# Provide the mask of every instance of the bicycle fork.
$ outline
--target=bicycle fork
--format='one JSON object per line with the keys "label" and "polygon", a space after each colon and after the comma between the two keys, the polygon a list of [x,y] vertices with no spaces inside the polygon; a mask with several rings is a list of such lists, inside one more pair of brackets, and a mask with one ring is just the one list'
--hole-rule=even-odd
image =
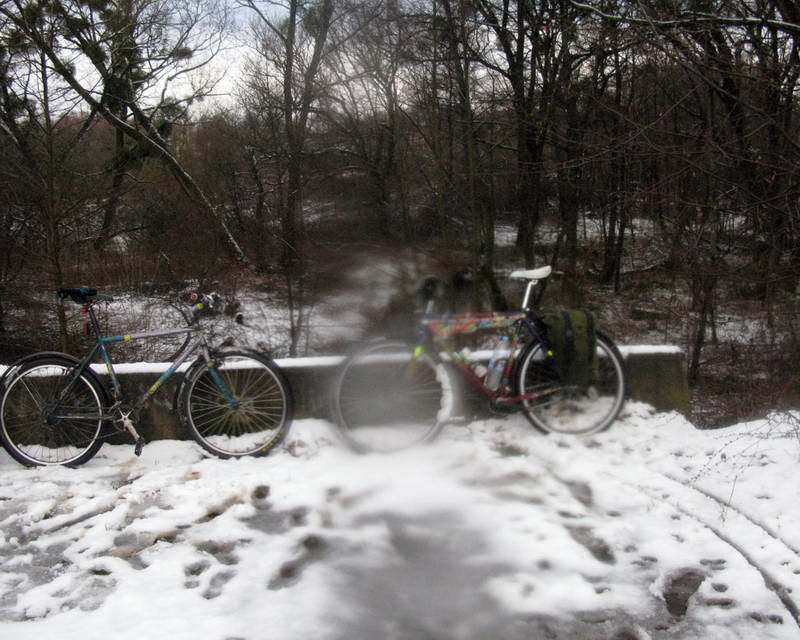
{"label": "bicycle fork", "polygon": [[231,409],[237,409],[240,403],[239,402],[220,374],[215,362],[208,362],[208,368],[209,374],[216,385],[227,401]]}

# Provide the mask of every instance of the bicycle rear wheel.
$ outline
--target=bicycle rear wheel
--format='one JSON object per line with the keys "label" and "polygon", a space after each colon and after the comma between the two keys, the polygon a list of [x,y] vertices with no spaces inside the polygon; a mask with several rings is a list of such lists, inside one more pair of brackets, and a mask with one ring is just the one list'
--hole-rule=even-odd
{"label": "bicycle rear wheel", "polygon": [[349,357],[343,365],[334,383],[332,402],[333,415],[345,442],[357,452],[380,451],[397,451],[434,438],[452,411],[453,401],[453,389],[447,372],[442,364],[437,364],[426,354],[417,352],[415,348],[403,342],[379,342],[368,346]]}
{"label": "bicycle rear wheel", "polygon": [[624,365],[620,353],[608,337],[598,331],[596,351],[596,370],[591,384],[586,386],[564,385],[554,370],[548,363],[542,343],[531,343],[522,353],[517,371],[517,390],[520,396],[531,396],[522,402],[523,413],[535,428],[545,433],[551,432],[575,435],[590,435],[607,429],[619,415],[625,403],[625,384]]}
{"label": "bicycle rear wheel", "polygon": [[75,367],[60,359],[43,357],[30,359],[6,382],[0,406],[0,438],[9,454],[17,461],[26,466],[79,466],[94,456],[102,445],[105,392],[95,378],[86,372],[82,373],[67,391],[67,386],[74,377]]}
{"label": "bicycle rear wheel", "polygon": [[182,399],[179,404],[184,424],[188,427],[193,438],[207,451],[221,458],[263,455],[279,444],[289,429],[292,415],[292,400],[289,387],[279,369],[269,358],[245,350],[230,350],[216,356],[216,366],[210,369],[202,358],[188,370]]}

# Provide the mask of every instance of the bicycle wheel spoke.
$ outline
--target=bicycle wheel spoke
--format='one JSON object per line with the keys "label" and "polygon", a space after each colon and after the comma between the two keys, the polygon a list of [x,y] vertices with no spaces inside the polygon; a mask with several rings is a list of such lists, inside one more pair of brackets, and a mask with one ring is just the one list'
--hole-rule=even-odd
{"label": "bicycle wheel spoke", "polygon": [[201,412],[193,411],[193,415],[197,420],[206,422],[221,419],[230,410],[226,407],[219,407],[215,409],[208,409]]}
{"label": "bicycle wheel spoke", "polygon": [[271,403],[283,403],[283,397],[279,389],[263,389],[259,392],[257,387],[254,388],[255,393],[242,394],[242,397],[246,399],[250,402]]}
{"label": "bicycle wheel spoke", "polygon": [[276,427],[280,425],[283,413],[271,414],[261,412],[251,415],[255,425],[262,424],[270,431],[274,431]]}
{"label": "bicycle wheel spoke", "polygon": [[224,413],[212,418],[211,417],[207,417],[198,424],[198,431],[204,435],[210,435],[216,432],[225,419],[226,414]]}
{"label": "bicycle wheel spoke", "polygon": [[27,381],[22,377],[21,382],[22,384],[39,410],[41,411],[44,402],[40,395],[32,390]]}
{"label": "bicycle wheel spoke", "polygon": [[250,397],[251,392],[253,387],[258,385],[259,379],[259,374],[258,370],[246,370],[247,373],[237,376],[235,382],[232,379],[231,388],[236,389],[235,394],[246,398]]}

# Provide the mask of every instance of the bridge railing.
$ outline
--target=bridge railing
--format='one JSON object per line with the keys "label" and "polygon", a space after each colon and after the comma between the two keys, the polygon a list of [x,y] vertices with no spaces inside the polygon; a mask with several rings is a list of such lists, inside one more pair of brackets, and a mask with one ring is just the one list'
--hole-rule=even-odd
{"label": "bridge railing", "polygon": [[[647,403],[660,411],[678,411],[688,416],[690,409],[685,360],[685,354],[677,346],[621,346],[620,350],[625,360],[628,383],[628,394],[630,399]],[[344,360],[344,356],[320,356],[276,360],[288,379],[293,393],[296,418],[315,418],[328,419],[330,415],[330,387],[338,367]],[[141,414],[136,428],[147,440],[183,438],[187,436],[173,411],[175,387],[183,374],[180,369]],[[168,368],[169,363],[115,363],[115,370],[129,398],[136,398],[153,383],[156,376]],[[475,352],[472,357],[478,360],[489,360],[490,352]],[[107,373],[104,365],[92,365],[98,375],[105,377]],[[474,402],[467,404],[469,411],[481,410],[482,403]],[[0,365],[0,376],[6,368]]]}

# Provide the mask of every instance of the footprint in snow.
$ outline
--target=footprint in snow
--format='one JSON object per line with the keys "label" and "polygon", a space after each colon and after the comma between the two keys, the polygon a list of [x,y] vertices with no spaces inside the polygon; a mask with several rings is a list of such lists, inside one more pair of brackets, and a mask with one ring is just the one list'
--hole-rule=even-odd
{"label": "footprint in snow", "polygon": [[607,564],[616,564],[616,559],[613,552],[607,542],[595,534],[591,528],[585,527],[567,527],[567,529],[574,540],[583,546],[598,560]]}
{"label": "footprint in snow", "polygon": [[632,564],[642,568],[648,568],[657,563],[658,561],[656,557],[650,556],[643,556],[638,559],[633,561]]}
{"label": "footprint in snow", "polygon": [[210,566],[209,562],[203,560],[201,561],[195,562],[185,567],[184,570],[187,580],[184,584],[185,588],[190,589],[197,588],[200,583],[198,579]]}
{"label": "footprint in snow", "polygon": [[707,598],[704,600],[704,604],[709,607],[718,607],[724,609],[731,609],[736,607],[736,603],[733,599],[727,598]]}
{"label": "footprint in snow", "polygon": [[701,565],[708,567],[713,570],[718,570],[724,568],[726,561],[725,559],[703,559],[699,561]]}
{"label": "footprint in snow", "polygon": [[239,558],[233,552],[236,545],[230,542],[221,543],[211,540],[194,545],[198,550],[210,554],[221,564],[230,566],[238,564]]}
{"label": "footprint in snow", "polygon": [[749,614],[750,618],[757,622],[762,623],[770,623],[782,625],[784,622],[782,616],[775,614],[764,614],[757,612],[753,612]]}
{"label": "footprint in snow", "polygon": [[690,598],[695,594],[706,577],[704,573],[694,568],[686,568],[677,570],[669,575],[666,580],[662,593],[668,612],[675,617],[683,617],[686,613]]}
{"label": "footprint in snow", "polygon": [[234,571],[222,571],[213,576],[207,589],[202,595],[207,600],[213,599],[219,596],[222,592],[224,585],[232,579],[236,574]]}
{"label": "footprint in snow", "polygon": [[277,590],[289,587],[296,583],[300,578],[304,570],[309,564],[323,555],[327,547],[325,540],[321,537],[317,535],[312,534],[305,537],[301,542],[300,549],[297,557],[284,563],[280,568],[277,573],[269,582],[267,586],[271,590]]}

